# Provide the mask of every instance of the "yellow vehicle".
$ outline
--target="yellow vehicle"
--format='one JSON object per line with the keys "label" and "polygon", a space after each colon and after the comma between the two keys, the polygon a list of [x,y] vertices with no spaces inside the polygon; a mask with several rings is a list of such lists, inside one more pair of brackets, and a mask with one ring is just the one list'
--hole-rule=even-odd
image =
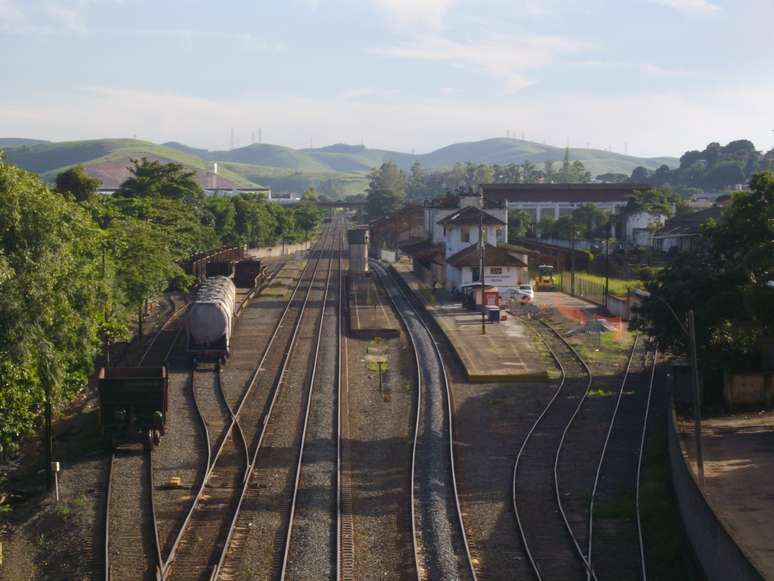
{"label": "yellow vehicle", "polygon": [[539,290],[549,290],[554,288],[554,267],[550,265],[542,265],[538,266],[537,286]]}

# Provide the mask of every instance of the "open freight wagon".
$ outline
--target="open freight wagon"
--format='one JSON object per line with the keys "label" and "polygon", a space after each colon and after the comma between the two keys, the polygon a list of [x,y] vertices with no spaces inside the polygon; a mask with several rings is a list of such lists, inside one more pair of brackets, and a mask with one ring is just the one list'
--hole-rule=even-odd
{"label": "open freight wagon", "polygon": [[158,445],[164,432],[167,413],[168,391],[168,377],[166,367],[140,368],[116,368],[101,368],[98,377],[99,382],[100,424],[106,444],[114,448],[117,444],[140,442],[149,445]]}

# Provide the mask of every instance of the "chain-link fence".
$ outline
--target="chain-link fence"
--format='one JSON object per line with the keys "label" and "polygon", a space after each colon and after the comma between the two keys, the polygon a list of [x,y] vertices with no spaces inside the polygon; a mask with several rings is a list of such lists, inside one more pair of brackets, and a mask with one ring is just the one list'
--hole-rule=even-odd
{"label": "chain-link fence", "polygon": [[[604,284],[595,281],[591,281],[583,278],[576,273],[574,295],[583,298],[588,301],[595,303],[601,306],[605,306]],[[567,271],[559,272],[558,279],[558,286],[564,293],[572,294],[572,273]]]}

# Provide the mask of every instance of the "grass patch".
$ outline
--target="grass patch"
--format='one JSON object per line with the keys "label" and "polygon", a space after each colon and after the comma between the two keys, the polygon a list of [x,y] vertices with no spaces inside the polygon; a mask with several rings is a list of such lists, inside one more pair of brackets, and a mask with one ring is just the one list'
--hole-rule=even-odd
{"label": "grass patch", "polygon": [[687,550],[682,534],[682,525],[676,499],[673,494],[668,452],[665,419],[661,419],[648,434],[647,449],[644,461],[640,495],[642,524],[645,541],[649,578],[669,581],[691,581],[696,579],[686,559]]}
{"label": "grass patch", "polygon": [[[608,278],[608,287],[610,294],[618,296],[626,296],[629,291],[638,288],[644,288],[644,281],[637,279],[626,279]],[[604,287],[605,281],[605,277],[586,273],[580,273],[576,272],[576,282],[579,280],[584,280],[593,284],[597,284]]]}
{"label": "grass patch", "polygon": [[588,398],[595,398],[608,397],[612,395],[612,393],[598,388],[596,389],[590,389],[588,393]]}
{"label": "grass patch", "polygon": [[635,500],[631,494],[627,494],[608,499],[601,499],[596,501],[594,507],[594,517],[604,519],[616,519],[633,520],[636,518],[635,507]]}
{"label": "grass patch", "polygon": [[423,302],[432,306],[437,306],[438,302],[432,290],[422,287],[418,288],[418,292],[422,298]]}

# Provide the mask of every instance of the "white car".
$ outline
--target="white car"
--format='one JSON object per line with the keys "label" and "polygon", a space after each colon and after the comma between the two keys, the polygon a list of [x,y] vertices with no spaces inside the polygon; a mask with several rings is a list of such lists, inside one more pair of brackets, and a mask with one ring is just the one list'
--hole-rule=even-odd
{"label": "white car", "polygon": [[534,292],[533,288],[531,284],[519,284],[514,297],[523,302],[528,303],[534,301]]}

